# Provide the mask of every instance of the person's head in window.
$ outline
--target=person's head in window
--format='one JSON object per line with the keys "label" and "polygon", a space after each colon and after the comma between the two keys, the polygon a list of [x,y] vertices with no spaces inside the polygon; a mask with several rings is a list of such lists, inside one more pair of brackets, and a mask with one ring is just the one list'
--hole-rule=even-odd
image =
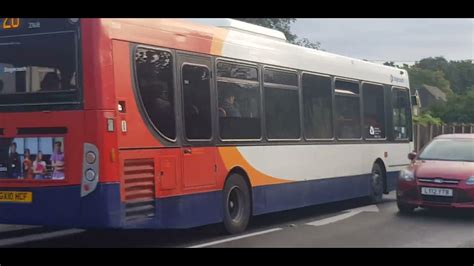
{"label": "person's head in window", "polygon": [[230,92],[226,95],[225,100],[225,102],[229,104],[234,105],[235,103],[235,94],[231,92]]}
{"label": "person's head in window", "polygon": [[44,91],[55,91],[60,90],[60,85],[61,83],[58,74],[54,72],[50,72],[46,74],[41,83],[41,90]]}
{"label": "person's head in window", "polygon": [[162,83],[158,83],[157,85],[159,93],[159,98],[166,101],[169,101],[169,90],[167,85]]}
{"label": "person's head in window", "polygon": [[25,159],[30,159],[31,154],[30,149],[25,149],[24,151],[24,155]]}
{"label": "person's head in window", "polygon": [[232,84],[228,84],[230,85],[229,87],[224,89],[224,101],[221,107],[227,117],[241,117],[241,115],[238,104],[236,101],[236,87]]}
{"label": "person's head in window", "polygon": [[238,88],[238,86],[234,84],[229,84],[225,87],[224,92],[224,104],[236,105],[237,104],[236,99],[236,92]]}
{"label": "person's head in window", "polygon": [[41,151],[38,151],[36,158],[36,161],[40,162],[41,160],[42,162],[43,157],[42,159],[43,155]]}
{"label": "person's head in window", "polygon": [[0,92],[1,94],[4,86],[4,84],[3,79],[2,81],[0,78]]}
{"label": "person's head in window", "polygon": [[61,154],[62,152],[62,143],[60,141],[56,141],[54,145],[54,152],[57,154]]}
{"label": "person's head in window", "polygon": [[18,145],[14,142],[13,141],[10,147],[10,154],[15,154],[16,152],[17,146]]}

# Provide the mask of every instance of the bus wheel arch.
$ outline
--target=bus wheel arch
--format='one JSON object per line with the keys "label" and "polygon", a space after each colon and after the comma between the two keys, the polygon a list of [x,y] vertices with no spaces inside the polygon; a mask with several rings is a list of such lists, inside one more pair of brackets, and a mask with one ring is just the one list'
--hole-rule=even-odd
{"label": "bus wheel arch", "polygon": [[253,213],[253,200],[251,183],[246,172],[241,167],[235,167],[230,171],[225,180],[223,190],[223,222],[225,231],[230,234],[236,234],[244,231],[249,223]]}

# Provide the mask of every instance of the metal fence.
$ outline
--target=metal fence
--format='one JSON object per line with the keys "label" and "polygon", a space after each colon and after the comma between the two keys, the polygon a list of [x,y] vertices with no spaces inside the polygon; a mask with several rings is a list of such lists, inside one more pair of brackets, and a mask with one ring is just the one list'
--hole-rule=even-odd
{"label": "metal fence", "polygon": [[442,134],[450,134],[457,133],[461,134],[466,133],[474,133],[474,124],[454,124],[432,125],[426,125],[414,124],[414,130],[415,128],[414,134],[415,150],[418,152],[421,148],[435,137]]}

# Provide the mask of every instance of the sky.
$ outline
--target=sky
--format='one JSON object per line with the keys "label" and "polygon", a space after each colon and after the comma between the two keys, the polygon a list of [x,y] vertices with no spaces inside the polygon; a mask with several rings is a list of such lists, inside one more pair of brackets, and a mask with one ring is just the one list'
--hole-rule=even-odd
{"label": "sky", "polygon": [[329,52],[356,58],[369,60],[378,63],[382,63],[386,61],[394,61],[400,64],[405,63],[412,64],[420,59],[428,57],[443,56],[449,60],[457,60],[474,59],[474,19],[331,19],[305,19],[296,19],[291,27],[291,31],[301,37],[305,37],[314,42],[319,41],[321,44],[321,48]]}

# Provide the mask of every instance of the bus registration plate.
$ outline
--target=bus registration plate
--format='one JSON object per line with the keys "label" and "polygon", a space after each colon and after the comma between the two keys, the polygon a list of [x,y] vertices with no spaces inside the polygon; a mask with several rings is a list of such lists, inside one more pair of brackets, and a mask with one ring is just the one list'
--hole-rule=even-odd
{"label": "bus registration plate", "polygon": [[14,191],[0,191],[0,202],[12,202],[27,203],[31,203],[32,201],[32,192]]}

